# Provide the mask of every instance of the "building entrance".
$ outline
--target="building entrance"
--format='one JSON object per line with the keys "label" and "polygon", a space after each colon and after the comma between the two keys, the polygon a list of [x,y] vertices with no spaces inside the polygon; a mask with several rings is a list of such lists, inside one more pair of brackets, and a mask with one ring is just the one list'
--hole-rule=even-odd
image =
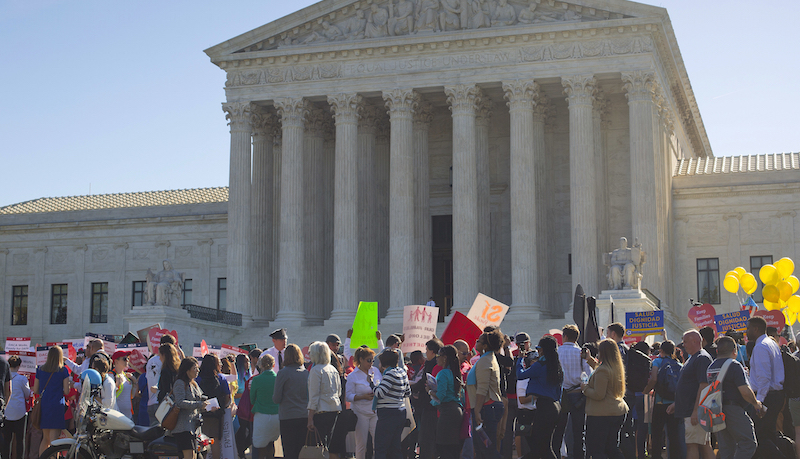
{"label": "building entrance", "polygon": [[432,275],[433,293],[434,301],[439,308],[439,322],[443,322],[450,313],[453,303],[453,247],[452,224],[452,215],[432,216],[432,248],[433,252]]}

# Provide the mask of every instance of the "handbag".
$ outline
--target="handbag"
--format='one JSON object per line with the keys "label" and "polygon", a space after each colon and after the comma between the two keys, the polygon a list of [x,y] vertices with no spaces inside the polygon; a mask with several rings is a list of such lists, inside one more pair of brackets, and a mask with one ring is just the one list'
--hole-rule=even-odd
{"label": "handbag", "polygon": [[180,407],[176,405],[173,398],[174,386],[173,384],[173,389],[162,401],[159,405],[156,411],[155,416],[163,428],[167,430],[172,430],[176,428],[180,411]]}
{"label": "handbag", "polygon": [[[30,414],[30,419],[31,425],[37,429],[40,429],[41,413],[41,399],[43,398],[41,396],[34,401]],[[50,376],[42,389],[42,396],[44,393],[54,373],[51,373]]]}
{"label": "handbag", "polygon": [[319,435],[318,431],[314,430],[316,440],[314,445],[309,446],[309,437],[312,433],[312,431],[308,431],[305,443],[299,454],[298,459],[329,459],[329,453],[327,448],[322,441]]}

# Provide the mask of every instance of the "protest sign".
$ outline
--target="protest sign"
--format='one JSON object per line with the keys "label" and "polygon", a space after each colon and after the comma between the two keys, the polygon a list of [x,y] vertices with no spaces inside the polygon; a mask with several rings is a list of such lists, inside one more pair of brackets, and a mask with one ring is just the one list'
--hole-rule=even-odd
{"label": "protest sign", "polygon": [[118,337],[120,338],[116,340],[116,334],[115,337],[115,341],[120,344],[122,344],[139,343],[140,341],[137,336],[130,332],[129,331],[126,335]]}
{"label": "protest sign", "polygon": [[664,311],[658,310],[646,311],[626,312],[625,316],[626,322],[626,335],[631,336],[642,336],[652,334],[658,334],[663,332],[664,328]]}
{"label": "protest sign", "polygon": [[356,349],[362,345],[366,345],[373,349],[377,348],[377,339],[376,335],[378,322],[378,302],[363,302],[362,300],[359,304],[353,324],[353,332],[350,341],[350,349]]}
{"label": "protest sign", "polygon": [[689,309],[688,314],[689,319],[699,328],[707,326],[714,326],[715,322],[714,320],[716,313],[715,308],[710,304],[706,303],[699,306],[694,306]]}
{"label": "protest sign", "polygon": [[150,349],[151,354],[153,352],[149,342],[149,331],[154,328],[161,329],[160,323],[158,323],[137,331],[136,333],[139,338],[139,341],[147,344]]}
{"label": "protest sign", "polygon": [[475,323],[462,313],[456,311],[453,315],[450,321],[446,327],[441,337],[442,342],[446,345],[452,344],[459,339],[466,341],[470,347],[474,346],[477,339],[482,333],[482,329],[478,327]]}
{"label": "protest sign", "polygon": [[509,309],[508,306],[483,294],[479,293],[476,298],[467,316],[471,320],[482,330],[487,326],[499,326]]}
{"label": "protest sign", "polygon": [[7,337],[5,344],[5,350],[7,353],[11,351],[28,352],[30,351],[31,341],[31,337]]}
{"label": "protest sign", "polygon": [[85,337],[81,338],[67,339],[64,339],[59,342],[67,343],[71,343],[76,351],[81,351],[85,349]]}
{"label": "protest sign", "polygon": [[229,355],[233,355],[235,356],[241,354],[247,354],[246,351],[237,347],[226,344],[221,344],[221,354],[222,358],[223,358]]}
{"label": "protest sign", "polygon": [[737,331],[746,331],[747,323],[750,317],[750,310],[740,310],[721,314],[715,316],[716,325],[718,334],[724,332],[730,329]]}
{"label": "protest sign", "polygon": [[128,362],[130,368],[140,373],[144,373],[145,367],[147,362],[148,350],[148,346],[144,343],[128,343],[124,344],[120,344],[117,346],[119,350],[130,352]]}
{"label": "protest sign", "polygon": [[15,355],[19,356],[21,360],[21,364],[18,373],[29,375],[35,375],[37,367],[37,353],[28,351],[9,351],[6,355]]}
{"label": "protest sign", "polygon": [[84,348],[91,339],[100,339],[103,343],[103,351],[110,356],[116,351],[116,344],[113,335],[103,334],[90,333],[86,333],[84,340]]}
{"label": "protest sign", "polygon": [[404,306],[403,332],[405,339],[402,344],[402,352],[409,353],[418,350],[425,351],[425,343],[432,338],[436,330],[439,308],[419,305]]}
{"label": "protest sign", "polygon": [[151,327],[148,329],[147,342],[152,353],[155,353],[160,345],[160,341],[163,335],[168,334],[172,335],[175,339],[176,345],[178,344],[178,336],[177,331],[173,330],[162,329],[157,327]]}
{"label": "protest sign", "polygon": [[193,357],[198,358],[204,357],[207,353],[212,353],[218,356],[218,357],[222,357],[222,351],[221,346],[217,345],[207,345],[204,339],[201,343],[195,343],[193,347]]}
{"label": "protest sign", "polygon": [[[76,349],[71,341],[64,341],[60,342],[50,342],[46,343],[47,348],[58,345],[61,346],[64,351],[64,355],[70,360],[74,362],[77,357],[77,353]],[[38,348],[36,353],[38,354]],[[38,360],[38,355],[37,356],[37,362]]]}
{"label": "protest sign", "polygon": [[221,459],[236,459],[239,457],[237,451],[235,436],[235,432],[233,424],[233,417],[231,413],[231,408],[226,408],[222,420],[221,450],[220,453]]}
{"label": "protest sign", "polygon": [[767,323],[767,327],[775,327],[778,331],[779,335],[782,332],[786,324],[785,317],[782,311],[778,310],[768,311],[760,310],[755,312],[754,316],[759,316],[764,318]]}
{"label": "protest sign", "polygon": [[40,346],[36,347],[35,356],[36,354],[36,366],[40,366],[45,364],[47,359],[50,348],[57,345],[61,347],[65,357],[68,357],[69,350],[68,349],[69,344],[57,343],[48,344],[47,346]]}

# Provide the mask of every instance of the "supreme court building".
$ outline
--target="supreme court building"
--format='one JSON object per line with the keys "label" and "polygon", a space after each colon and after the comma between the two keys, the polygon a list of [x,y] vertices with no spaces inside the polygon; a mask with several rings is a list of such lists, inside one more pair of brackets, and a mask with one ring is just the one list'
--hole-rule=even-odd
{"label": "supreme court building", "polygon": [[[563,326],[577,283],[593,296],[609,287],[602,255],[616,248],[622,235],[647,253],[641,285],[676,329],[688,327],[688,297],[711,301],[722,312],[736,308],[720,289],[720,273],[741,265],[756,271],[763,263],[798,254],[797,210],[800,205],[800,159],[796,153],[714,158],[666,9],[622,0],[324,0],[204,51],[227,75],[223,108],[230,125],[230,179],[227,199],[226,222],[193,221],[192,232],[143,239],[131,232],[128,236],[147,246],[164,239],[197,239],[196,253],[182,260],[167,246],[151,256],[175,258],[176,269],[188,271],[210,307],[214,307],[213,283],[225,275],[226,308],[241,313],[243,326],[260,328],[269,324],[337,327],[340,334],[352,320],[359,301],[377,301],[384,322],[401,322],[403,307],[436,298],[442,319],[454,310],[466,312],[479,291],[510,305],[509,328]],[[12,239],[0,233],[1,258],[12,252],[59,244],[58,237],[34,236]],[[10,305],[12,264],[0,258],[3,269],[2,305]],[[17,209],[41,233],[55,216]],[[5,231],[12,227],[13,205],[0,210],[0,224]],[[118,275],[124,298],[139,273]],[[86,244],[121,244],[118,232]],[[209,202],[190,201],[192,216],[202,215]],[[154,234],[165,233],[166,220],[148,220]],[[132,249],[116,247],[115,256],[130,259]],[[160,212],[155,202],[135,212]],[[212,234],[220,250],[201,242]],[[120,300],[121,316],[128,314],[127,300]]]}

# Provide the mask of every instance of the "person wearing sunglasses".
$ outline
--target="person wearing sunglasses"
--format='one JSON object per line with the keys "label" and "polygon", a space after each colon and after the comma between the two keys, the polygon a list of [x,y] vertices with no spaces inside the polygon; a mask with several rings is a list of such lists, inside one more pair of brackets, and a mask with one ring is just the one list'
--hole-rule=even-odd
{"label": "person wearing sunglasses", "polygon": [[347,376],[346,393],[346,398],[357,418],[355,432],[356,452],[356,459],[365,459],[368,435],[372,435],[374,449],[375,430],[378,418],[376,413],[373,409],[374,388],[378,385],[381,379],[381,374],[373,365],[375,355],[374,351],[366,346],[355,349],[354,358],[357,368]]}
{"label": "person wearing sunglasses", "polygon": [[130,352],[124,351],[117,351],[112,355],[114,379],[116,384],[116,395],[117,405],[120,412],[130,419],[133,419],[132,399],[135,392],[133,389],[135,382],[133,378],[128,372],[129,358]]}

